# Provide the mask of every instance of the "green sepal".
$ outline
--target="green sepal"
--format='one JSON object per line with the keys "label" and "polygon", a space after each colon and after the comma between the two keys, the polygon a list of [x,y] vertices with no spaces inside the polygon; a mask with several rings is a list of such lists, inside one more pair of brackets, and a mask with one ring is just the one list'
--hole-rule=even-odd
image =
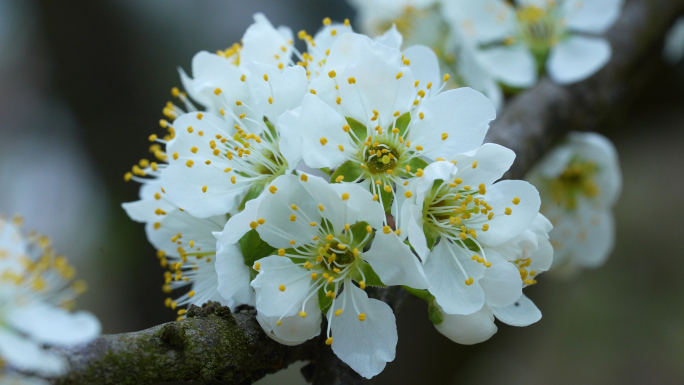
{"label": "green sepal", "polygon": [[264,185],[260,184],[255,184],[250,187],[250,188],[238,207],[238,211],[243,211],[247,202],[258,197],[263,191],[265,187]]}
{"label": "green sepal", "polygon": [[353,161],[349,160],[344,163],[339,167],[336,170],[332,175],[330,179],[330,183],[337,183],[336,179],[340,176],[340,175],[344,177],[344,181],[348,182],[352,182],[361,176],[363,170],[360,168],[359,164]]}
{"label": "green sepal", "polygon": [[439,325],[440,324],[444,321],[441,313],[438,306],[434,303],[434,300],[429,303],[428,308],[429,318],[431,322],[435,325]]}
{"label": "green sepal", "polygon": [[318,290],[318,300],[319,306],[322,312],[322,313],[327,314],[327,313],[329,309],[332,304],[332,298],[326,295],[327,293],[325,290],[325,285]]}
{"label": "green sepal", "polygon": [[[368,263],[363,262],[358,265],[360,269],[363,273],[363,277],[357,269],[352,275],[352,279],[358,282],[363,281],[366,286],[386,287],[386,286]],[[365,276],[365,280],[363,279]]]}
{"label": "green sepal", "polygon": [[367,129],[365,125],[350,117],[345,117],[346,120],[351,129],[351,130],[359,141],[363,142],[366,140],[367,136]]}
{"label": "green sepal", "polygon": [[[466,246],[469,250],[476,252],[480,252],[481,250],[478,246],[472,239],[468,238],[467,239],[462,241]],[[461,246],[463,246],[459,244],[461,243],[458,244]]]}
{"label": "green sepal", "polygon": [[406,112],[397,119],[395,127],[399,129],[399,135],[402,136],[404,135],[409,125],[411,118],[410,112]]}
{"label": "green sepal", "polygon": [[428,163],[419,157],[415,157],[409,161],[406,165],[410,166],[411,172],[415,174],[419,168],[424,170],[428,165]]}
{"label": "green sepal", "polygon": [[270,132],[273,138],[274,137],[278,137],[276,130],[273,124],[269,121],[267,117],[264,117],[263,119]]}
{"label": "green sepal", "polygon": [[386,213],[389,213],[392,201],[394,198],[394,192],[386,192],[384,188],[381,188],[380,191],[381,199],[382,197],[383,208]]}
{"label": "green sepal", "polygon": [[260,238],[258,233],[256,230],[252,229],[245,234],[238,242],[244,259],[244,263],[253,270],[252,267],[256,261],[265,257],[272,255],[277,250],[271,246]]}
{"label": "green sepal", "polygon": [[432,251],[436,242],[436,241],[439,236],[432,228],[432,227],[427,224],[427,222],[426,221],[423,225],[423,231],[425,235],[427,246],[430,251]]}
{"label": "green sepal", "polygon": [[363,247],[372,240],[372,235],[369,239],[365,244],[359,244],[359,242],[363,240],[368,234],[367,227],[368,227],[368,223],[364,221],[358,222],[351,226],[350,231],[353,237],[354,241],[354,245],[360,249],[359,251],[363,251]]}
{"label": "green sepal", "polygon": [[428,303],[431,303],[434,299],[435,297],[427,290],[416,289],[408,286],[402,286],[402,288],[411,294],[423,300]]}

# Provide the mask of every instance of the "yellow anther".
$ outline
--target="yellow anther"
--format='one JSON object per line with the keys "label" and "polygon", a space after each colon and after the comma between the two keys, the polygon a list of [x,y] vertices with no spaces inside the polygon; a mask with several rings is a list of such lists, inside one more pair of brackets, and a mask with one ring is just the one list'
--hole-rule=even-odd
{"label": "yellow anther", "polygon": [[[463,189],[466,191],[470,191],[471,189],[471,187],[469,186],[463,186]],[[469,197],[473,197],[471,196],[469,195]]]}
{"label": "yellow anther", "polygon": [[366,289],[366,285],[364,281],[360,281],[359,283],[359,287],[364,290]]}
{"label": "yellow anther", "polygon": [[268,78],[268,74],[264,74],[263,77],[264,81],[268,81],[269,77]]}
{"label": "yellow anther", "polygon": [[419,115],[419,117],[421,120],[424,119],[424,114],[425,113],[421,112],[417,115]]}
{"label": "yellow anther", "polygon": [[273,185],[271,185],[268,190],[273,194],[275,194],[277,190],[277,187]]}
{"label": "yellow anther", "polygon": [[384,226],[383,229],[383,233],[388,234],[392,232],[392,230],[390,226]]}
{"label": "yellow anther", "polygon": [[482,228],[482,231],[488,231],[489,227],[489,225],[488,224],[484,224]]}
{"label": "yellow anther", "polygon": [[260,262],[255,262],[254,267],[255,270],[258,271],[260,270]]}
{"label": "yellow anther", "polygon": [[338,145],[338,149],[343,152],[344,151],[344,147],[342,145]]}
{"label": "yellow anther", "polygon": [[511,215],[512,213],[512,209],[510,207],[506,207],[504,211],[505,214],[507,215]]}
{"label": "yellow anther", "polygon": [[265,223],[265,219],[261,218],[257,220],[257,222],[259,225],[263,225]]}
{"label": "yellow anther", "polygon": [[520,198],[516,197],[512,200],[512,202],[514,205],[518,205],[520,202]]}
{"label": "yellow anther", "polygon": [[494,214],[494,212],[490,212],[488,215],[488,219],[491,220],[493,218]]}
{"label": "yellow anther", "polygon": [[328,75],[330,78],[334,78],[336,77],[336,73],[333,69],[332,71],[329,71]]}
{"label": "yellow anther", "polygon": [[424,173],[423,170],[424,169],[419,168],[416,173],[415,172],[416,177],[422,177]]}
{"label": "yellow anther", "polygon": [[328,26],[331,24],[331,19],[328,17],[327,17],[323,19],[323,25]]}
{"label": "yellow anther", "polygon": [[465,284],[469,286],[473,284],[474,282],[473,278],[471,277],[469,277],[466,281],[465,279]]}
{"label": "yellow anther", "polygon": [[304,182],[306,182],[308,180],[308,176],[305,174],[301,174],[300,176],[300,180]]}
{"label": "yellow anther", "polygon": [[201,120],[202,119],[204,115],[202,113],[198,113],[196,116],[198,120]]}
{"label": "yellow anther", "polygon": [[186,163],[186,166],[190,168],[193,166],[194,162],[192,160],[188,160]]}
{"label": "yellow anther", "polygon": [[258,227],[258,223],[256,221],[252,221],[250,224],[250,228],[255,229]]}
{"label": "yellow anther", "polygon": [[340,183],[344,178],[344,176],[342,175],[340,175],[335,179],[337,183]]}
{"label": "yellow anther", "polygon": [[153,142],[157,140],[158,136],[155,134],[153,134],[148,137],[148,138],[150,142]]}
{"label": "yellow anther", "polygon": [[314,280],[316,280],[318,278],[318,274],[316,273],[312,273],[311,275],[311,279]]}
{"label": "yellow anther", "polygon": [[219,95],[223,92],[222,91],[220,88],[216,88],[214,91],[214,94],[218,96]]}
{"label": "yellow anther", "polygon": [[285,285],[280,284],[282,285],[279,286],[279,290],[282,292],[284,292],[286,289]]}
{"label": "yellow anther", "polygon": [[342,313],[342,309],[337,309],[339,310],[336,310],[334,314],[336,315],[334,316],[338,316]]}
{"label": "yellow anther", "polygon": [[443,78],[443,81],[446,82],[450,79],[450,75],[449,74],[445,74]]}
{"label": "yellow anther", "polygon": [[442,133],[441,138],[443,141],[447,139],[448,137],[448,133]]}
{"label": "yellow anther", "polygon": [[328,337],[325,342],[328,346],[332,345],[333,341],[333,337]]}
{"label": "yellow anther", "polygon": [[320,140],[321,145],[325,145],[328,141],[325,137],[321,137]]}
{"label": "yellow anther", "polygon": [[246,77],[243,73],[240,78],[240,79],[243,83],[244,81],[245,83]]}
{"label": "yellow anther", "polygon": [[316,95],[316,91],[314,89],[310,89],[309,92],[314,95]]}
{"label": "yellow anther", "polygon": [[340,105],[342,100],[341,97],[338,96],[336,99],[336,103],[339,105]]}
{"label": "yellow anther", "polygon": [[400,72],[398,74],[397,72],[396,79],[398,80],[404,75],[402,74],[404,73]]}
{"label": "yellow anther", "polygon": [[188,293],[188,297],[192,298],[193,297],[195,296],[195,291],[191,291]]}
{"label": "yellow anther", "polygon": [[202,187],[202,192],[205,193],[206,193],[208,187],[206,185]]}
{"label": "yellow anther", "polygon": [[305,318],[307,315],[307,313],[303,311],[301,311],[298,313],[300,317]]}
{"label": "yellow anther", "polygon": [[282,249],[282,248],[278,250],[278,255],[282,257],[283,256],[285,256],[285,249]]}
{"label": "yellow anther", "polygon": [[296,215],[292,214],[294,215],[290,215],[289,220],[292,222],[296,221],[296,217],[297,219]]}
{"label": "yellow anther", "polygon": [[359,321],[365,321],[366,317],[366,314],[364,313],[360,313],[358,316]]}
{"label": "yellow anther", "polygon": [[235,175],[231,176],[231,180],[230,178],[232,184],[236,184],[236,176]]}
{"label": "yellow anther", "polygon": [[273,97],[271,97],[269,96],[268,100],[269,104],[273,104]]}
{"label": "yellow anther", "polygon": [[356,84],[356,79],[353,77],[349,77],[348,79],[348,83],[351,84]]}
{"label": "yellow anther", "polygon": [[291,204],[291,209],[294,210],[298,210],[298,208],[295,204]]}
{"label": "yellow anther", "polygon": [[411,198],[412,196],[412,195],[411,191],[406,191],[404,194],[406,198]]}
{"label": "yellow anther", "polygon": [[422,151],[423,149],[423,147],[419,145],[415,147],[417,151]]}
{"label": "yellow anther", "polygon": [[345,201],[349,199],[349,194],[345,192],[345,193],[342,194],[341,197],[343,201]]}
{"label": "yellow anther", "polygon": [[278,320],[277,320],[276,324],[277,326],[281,326],[282,325],[282,321],[280,319]]}

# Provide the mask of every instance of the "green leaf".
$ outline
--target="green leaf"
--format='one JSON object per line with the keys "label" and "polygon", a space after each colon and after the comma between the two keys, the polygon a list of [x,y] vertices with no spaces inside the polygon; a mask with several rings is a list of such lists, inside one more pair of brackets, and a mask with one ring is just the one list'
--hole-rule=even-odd
{"label": "green leaf", "polygon": [[438,325],[442,323],[443,321],[443,317],[437,305],[436,306],[433,300],[428,306],[429,318],[433,323],[433,324]]}
{"label": "green leaf", "polygon": [[359,267],[363,273],[363,277],[358,270],[353,273],[352,279],[358,282],[363,281],[367,286],[371,286],[384,287],[386,286],[368,263],[362,262]]}
{"label": "green leaf", "polygon": [[431,250],[432,250],[434,246],[439,235],[433,230],[431,226],[429,226],[426,221],[423,225],[423,229],[426,239],[427,245],[430,251]]}
{"label": "green leaf", "polygon": [[332,298],[325,295],[328,293],[324,290],[324,287],[321,287],[318,291],[318,298],[319,306],[321,310],[326,315],[329,309],[332,304]]}
{"label": "green leaf", "polygon": [[[354,244],[362,251],[365,244],[359,244],[368,234],[367,227],[368,223],[364,221],[358,222],[351,226],[350,231],[352,235],[354,240]],[[366,244],[373,238],[370,237]]]}
{"label": "green leaf", "polygon": [[241,202],[238,208],[238,211],[243,211],[247,202],[258,197],[264,189],[265,186],[261,184],[254,184],[248,191],[247,193]]}
{"label": "green leaf", "polygon": [[345,118],[351,129],[351,130],[359,141],[364,142],[366,139],[368,134],[367,133],[367,129],[365,125],[352,118],[348,117]]}
{"label": "green leaf", "polygon": [[427,302],[427,303],[431,303],[435,298],[428,290],[415,289],[411,287],[407,286],[402,286],[404,289],[413,295]]}
{"label": "green leaf", "polygon": [[356,180],[361,175],[363,170],[360,168],[359,164],[353,161],[349,160],[344,163],[336,169],[335,173],[331,176],[330,183],[337,183],[336,179],[340,176],[343,176],[345,182],[352,182]]}
{"label": "green leaf", "polygon": [[238,241],[243,255],[245,265],[249,266],[251,268],[257,260],[273,254],[277,250],[262,240],[256,230],[253,229],[248,232]]}
{"label": "green leaf", "polygon": [[403,136],[407,129],[409,125],[411,118],[411,116],[409,112],[402,114],[396,121],[396,126],[399,130],[399,135]]}

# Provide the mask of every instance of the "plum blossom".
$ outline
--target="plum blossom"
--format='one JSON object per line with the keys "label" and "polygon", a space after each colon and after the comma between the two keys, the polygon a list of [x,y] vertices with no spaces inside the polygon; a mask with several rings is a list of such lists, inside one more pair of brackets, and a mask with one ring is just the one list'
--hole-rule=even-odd
{"label": "plum blossom", "polygon": [[541,211],[553,223],[554,228],[550,233],[551,242],[555,250],[553,269],[569,272],[581,268],[595,268],[604,264],[614,246],[615,231],[612,210],[620,194],[622,183],[621,173],[615,148],[607,138],[595,133],[586,133],[574,132],[569,134],[565,142],[555,148],[530,171],[526,178],[539,189],[542,199]]}
{"label": "plum blossom", "polygon": [[30,372],[45,376],[59,376],[64,374],[68,368],[68,363],[65,358],[55,353],[43,349],[43,345],[68,346],[88,342],[100,334],[101,326],[96,317],[85,311],[70,312],[74,305],[74,298],[85,291],[86,286],[83,281],[75,280],[75,270],[67,261],[65,257],[57,255],[52,249],[48,238],[34,234],[23,235],[18,226],[20,219],[10,220],[0,216],[0,379],[16,380],[30,383],[31,379],[22,379],[10,374],[6,376],[3,372],[4,366],[16,371]]}
{"label": "plum blossom", "polygon": [[512,87],[525,88],[532,86],[537,80],[538,69],[545,69],[553,81],[560,84],[574,83],[590,77],[607,63],[611,55],[610,43],[598,36],[604,34],[618,18],[622,7],[622,0],[526,0],[518,1],[515,6],[504,0],[456,0],[444,2],[445,13],[452,23],[462,29],[466,37],[484,48],[479,57],[485,68],[500,81]]}

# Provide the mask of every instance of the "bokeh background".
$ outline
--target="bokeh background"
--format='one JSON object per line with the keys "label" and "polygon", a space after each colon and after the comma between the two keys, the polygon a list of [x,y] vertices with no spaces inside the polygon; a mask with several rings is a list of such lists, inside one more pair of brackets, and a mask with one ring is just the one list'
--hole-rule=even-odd
{"label": "bokeh background", "polygon": [[[162,271],[144,235],[143,226],[128,219],[119,204],[137,199],[138,184],[123,181],[123,174],[148,153],[148,135],[161,132],[157,124],[172,87],[180,85],[176,68],[189,68],[196,51],[224,49],[240,39],[254,12],[263,12],[275,24],[315,32],[324,17],[354,20],[354,12],[343,0],[217,1],[189,0],[73,0],[68,2],[47,0],[0,0],[0,213],[24,215],[26,227],[51,236],[58,251],[69,256],[91,288],[80,300],[80,306],[100,316],[106,333],[132,332],[175,319],[175,315],[163,306]],[[607,265],[565,281],[542,275],[539,284],[526,290],[545,315],[539,323],[522,329],[502,325],[490,341],[474,346],[458,346],[436,332],[427,318],[424,304],[415,300],[398,315],[399,341],[397,357],[376,380],[378,384],[415,383],[455,384],[470,383],[515,384],[684,384],[684,248],[681,243],[684,181],[684,65],[663,65],[658,75],[629,107],[614,111],[602,131],[617,145],[624,176],[624,191],[616,209],[617,245]],[[261,384],[305,383],[298,371],[302,363],[262,380]]]}

